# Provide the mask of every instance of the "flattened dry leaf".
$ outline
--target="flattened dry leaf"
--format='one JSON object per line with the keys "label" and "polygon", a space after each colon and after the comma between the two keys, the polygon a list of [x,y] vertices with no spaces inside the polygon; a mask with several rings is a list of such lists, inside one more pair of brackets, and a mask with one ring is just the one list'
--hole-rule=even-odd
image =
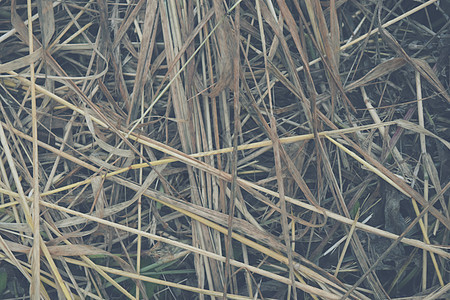
{"label": "flattened dry leaf", "polygon": [[[49,246],[48,249],[52,256],[71,256],[92,255],[106,255],[110,256],[111,254],[101,249],[88,245],[83,245],[77,244],[79,245],[69,245]],[[5,242],[8,247],[12,252],[29,253],[31,249],[31,247],[5,240]]]}
{"label": "flattened dry leaf", "polygon": [[335,66],[336,70],[339,70],[340,52],[340,28],[339,23],[337,15],[337,9],[336,5],[335,0],[331,0],[330,3],[330,40],[332,49],[334,56]]}
{"label": "flattened dry leaf", "polygon": [[6,240],[4,240],[5,244],[6,244],[10,251],[15,252],[25,253],[29,253],[31,249],[31,247],[26,246],[22,244],[17,243]]}
{"label": "flattened dry leaf", "polygon": [[96,138],[96,140],[99,146],[104,150],[109,153],[122,157],[128,158],[132,158],[134,157],[134,153],[132,150],[120,149],[116,147],[112,146],[108,144],[102,140],[98,138]]}
{"label": "flattened dry leaf", "polygon": [[431,137],[438,139],[441,142],[449,149],[450,149],[450,143],[422,127],[418,125],[408,121],[401,119],[395,121],[397,124],[405,129],[407,129],[415,132],[420,134],[424,134]]}
{"label": "flattened dry leaf", "polygon": [[30,229],[29,225],[25,223],[14,223],[4,222],[0,222],[0,230],[2,229],[28,233],[28,234],[32,232]]}
{"label": "flattened dry leaf", "polygon": [[153,50],[155,45],[154,41],[156,33],[156,26],[155,21],[158,16],[158,1],[147,1],[147,5],[145,14],[143,34],[141,47],[139,51],[139,57],[137,67],[135,80],[130,104],[128,122],[135,119],[135,118],[139,110],[135,107],[140,96],[144,93],[144,89],[151,63]]}
{"label": "flattened dry leaf", "polygon": [[443,97],[447,99],[448,102],[450,102],[450,97],[447,93],[444,87],[437,77],[435,72],[432,69],[427,62],[422,59],[412,58],[411,59],[412,63],[413,61],[414,66],[427,81],[434,86]]}
{"label": "flattened dry leaf", "polygon": [[136,19],[136,17],[144,4],[145,4],[146,0],[139,0],[139,1],[129,15],[126,16],[123,21],[119,28],[118,32],[116,34],[113,44],[113,49],[117,47],[126,33],[130,26]]}
{"label": "flattened dry leaf", "polygon": [[42,40],[44,47],[47,47],[55,31],[54,17],[53,4],[53,0],[37,0],[37,4],[39,16],[39,21],[41,26]]}
{"label": "flattened dry leaf", "polygon": [[[383,39],[389,47],[402,57],[416,70],[432,85],[436,88],[441,95],[450,103],[450,97],[445,90],[443,86],[440,82],[436,75],[426,62],[420,59],[414,59],[409,56],[391,34],[381,26],[379,26],[379,31]],[[379,11],[379,24],[381,24],[380,15]]]}
{"label": "flattened dry leaf", "polygon": [[78,238],[91,235],[93,233],[98,230],[98,226],[96,226],[89,230],[78,230],[65,233],[63,233],[63,235],[51,240],[47,242],[47,246],[52,246],[60,244],[62,241],[67,240],[70,238]]}
{"label": "flattened dry leaf", "polygon": [[118,167],[113,165],[106,162],[100,158],[94,155],[95,154],[90,154],[92,155],[89,155],[89,160],[93,162],[99,166],[108,170],[113,170],[113,171],[121,169]]}
{"label": "flattened dry leaf", "polygon": [[[11,3],[11,23],[16,31],[19,35],[19,38],[27,45],[29,44],[28,31],[28,29],[20,15],[17,13],[16,6],[16,0],[12,0]],[[34,49],[36,49],[40,48],[40,45],[38,41],[34,37],[33,42]]]}
{"label": "flattened dry leaf", "polygon": [[18,33],[21,40],[26,43],[28,42],[28,31],[22,19],[18,14],[16,8],[16,0],[12,0],[11,3],[11,23],[16,31]]}
{"label": "flattened dry leaf", "polygon": [[101,148],[108,153],[109,153],[122,157],[128,158],[132,158],[134,157],[134,153],[132,150],[120,149],[116,147],[112,146],[108,144],[102,140],[97,136],[96,128],[92,120],[91,115],[91,114],[95,114],[89,109],[85,108],[86,114],[85,112],[85,117],[87,126],[93,137]]}
{"label": "flattened dry leaf", "polygon": [[[424,153],[423,162],[425,165],[425,167],[430,178],[437,193],[439,194],[441,193],[442,189],[439,178],[439,174],[432,159],[430,154],[428,153]],[[444,209],[443,210],[444,212],[448,212],[448,209],[443,196],[442,195],[439,199],[441,204]]]}
{"label": "flattened dry leaf", "polygon": [[370,71],[364,76],[358,80],[355,81],[345,87],[346,92],[362,86],[374,80],[392,72],[402,67],[406,64],[406,60],[403,58],[393,58],[382,63],[378,65]]}
{"label": "flattened dry leaf", "polygon": [[41,56],[42,52],[42,48],[39,48],[39,49],[35,51],[31,54],[24,56],[21,57],[12,61],[2,64],[0,64],[0,73],[4,73],[27,67],[32,63],[35,63]]}
{"label": "flattened dry leaf", "polygon": [[[87,220],[86,218],[75,216],[76,217],[71,217],[64,219],[55,222],[55,227],[60,228],[79,225],[80,224],[90,223],[91,221]],[[136,201],[132,199],[107,208],[104,211],[103,219],[114,214],[128,207]],[[99,217],[97,213],[93,213],[92,215],[98,217]]]}
{"label": "flattened dry leaf", "polygon": [[92,255],[103,255],[108,256],[112,255],[108,252],[89,245],[82,245],[79,244],[75,245],[65,245],[51,246],[47,248],[52,256],[71,256]]}
{"label": "flattened dry leaf", "polygon": [[231,87],[233,82],[234,68],[233,58],[238,48],[236,44],[232,28],[226,16],[224,9],[222,5],[222,1],[214,0],[214,8],[216,16],[216,21],[221,23],[217,29],[216,32],[217,41],[220,47],[220,57],[217,62],[218,63],[219,77],[218,81],[211,91],[209,97],[215,97],[221,93],[226,87]]}
{"label": "flattened dry leaf", "polygon": [[108,205],[103,185],[103,180],[101,176],[94,176],[91,181],[91,185],[93,190],[93,194],[95,199],[94,204],[95,202],[95,207],[97,215],[102,218],[104,217],[104,211],[106,206]]}

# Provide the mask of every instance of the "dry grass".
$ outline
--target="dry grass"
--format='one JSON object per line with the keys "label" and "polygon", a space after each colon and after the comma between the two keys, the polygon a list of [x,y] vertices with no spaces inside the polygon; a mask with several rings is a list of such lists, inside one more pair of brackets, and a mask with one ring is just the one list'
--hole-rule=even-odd
{"label": "dry grass", "polygon": [[34,299],[226,299],[383,299],[399,297],[406,299],[436,299],[449,297],[449,148],[449,19],[447,2],[427,1],[286,1],[145,1],[141,0],[95,1],[12,1],[0,2],[0,210],[0,298],[16,298],[28,295]]}

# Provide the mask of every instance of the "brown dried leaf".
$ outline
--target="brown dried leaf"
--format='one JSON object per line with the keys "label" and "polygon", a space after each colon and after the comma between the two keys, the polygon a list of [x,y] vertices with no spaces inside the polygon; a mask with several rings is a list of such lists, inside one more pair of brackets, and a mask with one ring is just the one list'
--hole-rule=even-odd
{"label": "brown dried leaf", "polygon": [[37,3],[38,10],[42,36],[42,43],[46,49],[55,31],[54,15],[53,6],[53,0],[38,0]]}
{"label": "brown dried leaf", "polygon": [[[434,163],[429,153],[424,153],[423,160],[423,162],[436,192],[439,194],[441,193],[442,189],[439,178],[439,175]],[[448,210],[447,205],[443,196],[442,195],[439,199],[439,200],[447,217],[449,217],[448,214]]]}
{"label": "brown dried leaf", "polygon": [[[443,86],[440,82],[436,75],[426,62],[420,59],[415,59],[410,57],[404,50],[391,34],[385,29],[381,26],[379,26],[379,31],[383,39],[389,47],[395,51],[398,55],[402,57],[417,71],[432,85],[437,89],[440,94],[450,102],[450,97]],[[379,24],[382,24],[380,18],[380,12],[379,15]]]}
{"label": "brown dried leaf", "polygon": [[232,88],[234,71],[234,66],[233,59],[238,49],[238,46],[235,41],[234,32],[230,23],[226,16],[225,11],[220,0],[214,0],[214,9],[216,17],[216,21],[220,23],[216,30],[216,37],[219,48],[219,57],[217,61],[219,73],[219,78],[215,86],[211,90],[209,97],[217,97],[224,89],[228,87]]}
{"label": "brown dried leaf", "polygon": [[31,54],[24,56],[21,57],[12,61],[2,64],[0,64],[0,73],[3,73],[27,67],[32,63],[35,63],[41,56],[42,52],[42,48],[39,48],[39,49],[35,51]]}
{"label": "brown dried leaf", "polygon": [[78,244],[76,245],[66,245],[50,246],[48,247],[49,251],[52,256],[72,256],[93,255],[101,255],[110,256],[112,255],[108,252],[97,248],[93,246],[87,245]]}
{"label": "brown dried leaf", "polygon": [[[69,245],[49,246],[48,249],[52,256],[71,256],[92,255],[106,255],[110,256],[111,254],[101,249],[88,245],[82,245],[78,244],[76,245]],[[28,254],[32,247],[27,246],[17,243],[5,240],[6,245],[8,246],[11,251],[16,252],[24,253]]]}
{"label": "brown dried leaf", "polygon": [[435,87],[442,96],[447,99],[448,102],[450,102],[450,97],[447,93],[444,87],[436,75],[436,74],[426,61],[422,59],[415,58],[411,58],[412,63],[413,62],[415,69],[419,71],[422,76],[431,84]]}
{"label": "brown dried leaf", "polygon": [[437,139],[441,142],[449,149],[450,149],[450,143],[442,138],[436,135],[417,124],[401,119],[395,121],[400,127],[413,131],[417,133],[426,135]]}
{"label": "brown dried leaf", "polygon": [[373,80],[397,70],[402,67],[406,64],[406,60],[403,58],[393,58],[382,63],[378,65],[361,78],[353,82],[345,87],[345,91],[350,91],[354,89],[362,86]]}
{"label": "brown dried leaf", "polygon": [[143,34],[141,46],[138,60],[135,80],[129,110],[128,122],[135,119],[138,111],[136,108],[136,103],[140,98],[144,90],[148,72],[150,68],[153,50],[155,45],[155,39],[157,23],[156,21],[158,16],[158,1],[148,1],[145,14]]}
{"label": "brown dried leaf", "polygon": [[91,179],[91,184],[93,191],[96,214],[101,218],[103,218],[104,217],[105,209],[108,205],[104,189],[103,183],[104,179],[100,176],[96,176]]}
{"label": "brown dried leaf", "polygon": [[[139,0],[139,1],[129,15],[126,15],[122,23],[119,28],[118,32],[116,33],[115,38],[113,44],[113,49],[117,47],[126,33],[130,26],[135,20],[144,3],[147,1],[143,0]],[[153,1],[156,2],[158,1]]]}

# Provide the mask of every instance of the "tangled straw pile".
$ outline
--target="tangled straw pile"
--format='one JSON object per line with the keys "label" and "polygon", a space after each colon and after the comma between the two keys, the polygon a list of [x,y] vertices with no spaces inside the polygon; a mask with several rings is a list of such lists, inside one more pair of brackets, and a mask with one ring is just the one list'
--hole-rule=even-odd
{"label": "tangled straw pile", "polygon": [[240,299],[382,299],[420,295],[429,299],[448,297],[449,164],[448,93],[450,32],[447,2],[430,1],[349,1],[345,0],[169,1],[120,0],[114,1],[9,1],[0,2],[0,195],[1,199],[0,242],[0,299],[31,295],[33,299],[169,299],[219,298]]}

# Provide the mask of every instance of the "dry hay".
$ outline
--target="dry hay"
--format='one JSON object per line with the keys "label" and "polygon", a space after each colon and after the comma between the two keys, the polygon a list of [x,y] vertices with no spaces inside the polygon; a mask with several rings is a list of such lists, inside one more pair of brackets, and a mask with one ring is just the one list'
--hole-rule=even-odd
{"label": "dry hay", "polygon": [[448,1],[334,1],[123,1],[38,1],[0,2],[0,122],[0,193],[1,197],[0,246],[0,298],[12,298],[29,294],[35,299],[148,299],[228,298],[233,299],[381,299],[413,296],[432,299],[448,297],[449,161],[448,125],[449,31]]}

